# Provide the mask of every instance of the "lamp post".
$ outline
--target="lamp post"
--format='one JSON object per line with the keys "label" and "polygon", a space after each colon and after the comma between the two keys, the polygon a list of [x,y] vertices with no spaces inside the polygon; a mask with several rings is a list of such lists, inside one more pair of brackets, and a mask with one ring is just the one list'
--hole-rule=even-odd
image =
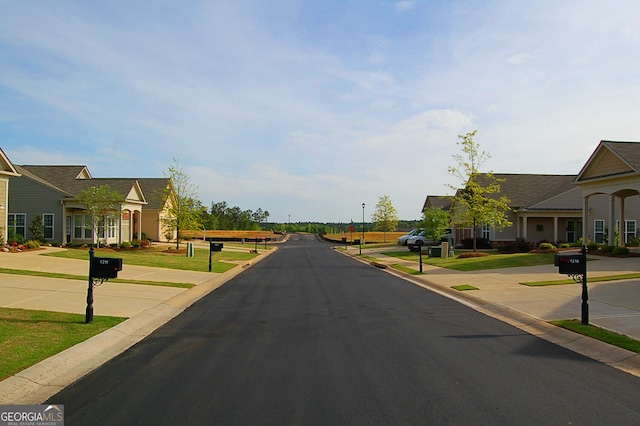
{"label": "lamp post", "polygon": [[362,254],[362,246],[364,242],[364,235],[365,229],[364,231],[365,221],[365,203],[362,203],[363,214],[362,219],[362,237],[360,243],[360,254]]}

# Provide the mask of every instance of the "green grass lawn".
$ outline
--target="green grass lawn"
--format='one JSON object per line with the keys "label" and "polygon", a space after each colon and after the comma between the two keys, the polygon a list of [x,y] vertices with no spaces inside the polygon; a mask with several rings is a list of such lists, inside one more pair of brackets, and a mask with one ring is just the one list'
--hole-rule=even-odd
{"label": "green grass lawn", "polygon": [[[445,259],[439,258],[431,258],[423,254],[423,263],[445,268],[461,271],[471,271],[493,269],[542,265],[553,264],[554,260],[554,253],[529,253],[507,254],[500,254],[496,253],[489,256],[459,259],[455,257]],[[419,262],[419,253],[407,251],[397,252],[384,252],[383,254],[401,259]]]}
{"label": "green grass lawn", "polygon": [[26,368],[106,330],[127,319],[118,317],[95,316],[93,322],[85,324],[85,315],[54,312],[4,308],[0,308],[0,380],[7,378]]}
{"label": "green grass lawn", "polygon": [[640,342],[627,336],[613,332],[591,325],[584,325],[578,320],[560,320],[558,321],[551,321],[550,323],[575,332],[613,345],[636,353],[640,353]]}
{"label": "green grass lawn", "polygon": [[[188,257],[184,254],[167,253],[157,248],[149,248],[150,249],[126,250],[116,251],[108,249],[99,249],[95,250],[95,256],[104,257],[123,258],[123,265],[132,265],[174,269],[198,271],[208,271],[209,259],[209,249],[195,249],[194,257]],[[223,251],[212,254],[212,272],[224,273],[237,265],[229,262],[242,262],[255,258],[258,254],[249,252],[249,247],[246,252]],[[65,258],[89,260],[89,254],[88,249],[70,249],[43,255]]]}

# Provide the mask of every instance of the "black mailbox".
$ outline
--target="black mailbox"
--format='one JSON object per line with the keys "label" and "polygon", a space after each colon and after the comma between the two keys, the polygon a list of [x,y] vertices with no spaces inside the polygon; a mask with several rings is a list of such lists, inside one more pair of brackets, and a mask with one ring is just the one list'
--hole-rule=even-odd
{"label": "black mailbox", "polygon": [[218,252],[222,251],[223,245],[223,243],[218,243],[210,242],[210,251],[213,252]]}
{"label": "black mailbox", "polygon": [[554,265],[559,267],[559,273],[562,274],[572,275],[585,274],[586,270],[586,256],[579,254],[555,254]]}
{"label": "black mailbox", "polygon": [[91,270],[91,274],[93,278],[117,278],[117,273],[122,270],[122,258],[111,258],[93,257],[92,261]]}

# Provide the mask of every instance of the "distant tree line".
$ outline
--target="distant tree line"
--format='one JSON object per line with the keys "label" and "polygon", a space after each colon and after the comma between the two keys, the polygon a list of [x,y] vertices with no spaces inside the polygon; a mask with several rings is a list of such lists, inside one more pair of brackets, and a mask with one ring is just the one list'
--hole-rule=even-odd
{"label": "distant tree line", "polygon": [[201,222],[206,230],[253,230],[268,229],[269,224],[267,222],[269,216],[269,212],[260,208],[254,211],[249,209],[243,210],[239,207],[235,206],[231,207],[224,201],[220,202],[212,202],[210,210],[200,205],[200,209]]}

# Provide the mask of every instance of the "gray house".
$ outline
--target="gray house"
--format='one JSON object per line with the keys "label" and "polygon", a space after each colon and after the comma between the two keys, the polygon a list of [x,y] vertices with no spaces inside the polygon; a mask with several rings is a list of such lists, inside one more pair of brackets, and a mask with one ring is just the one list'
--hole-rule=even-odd
{"label": "gray house", "polygon": [[[12,190],[9,194],[9,221],[26,225],[14,230],[26,239],[30,239],[28,228],[36,216],[42,215],[46,241],[64,244],[73,243],[94,243],[99,236],[104,243],[118,243],[139,239],[142,208],[147,202],[139,184],[136,179],[94,179],[85,165],[66,166],[16,165],[16,170],[22,176],[10,176]],[[125,201],[117,207],[119,211],[118,217],[110,218],[101,225],[105,228],[96,235],[91,226],[91,218],[77,199],[80,192],[91,187],[99,187],[105,184],[122,195]]]}

